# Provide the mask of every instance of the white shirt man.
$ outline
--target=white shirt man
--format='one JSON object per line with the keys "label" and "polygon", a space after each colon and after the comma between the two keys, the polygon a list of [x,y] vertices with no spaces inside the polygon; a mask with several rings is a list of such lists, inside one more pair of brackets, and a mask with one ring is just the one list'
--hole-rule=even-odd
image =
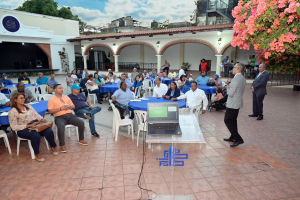
{"label": "white shirt man", "polygon": [[179,71],[178,78],[182,77],[181,76],[181,75],[185,75],[184,67],[183,69],[182,67]]}
{"label": "white shirt man", "polygon": [[208,101],[204,91],[200,89],[197,88],[197,83],[192,83],[192,87],[191,90],[190,90],[184,94],[176,98],[173,98],[172,101],[177,100],[187,99],[187,103],[186,101],[187,107],[192,108],[196,106],[201,105],[201,104],[203,100],[203,111],[205,111],[208,104]]}
{"label": "white shirt man", "polygon": [[156,81],[156,85],[153,91],[153,97],[161,97],[167,93],[168,89],[167,85],[166,85],[162,83],[161,84],[161,80],[160,78],[156,78],[155,83]]}

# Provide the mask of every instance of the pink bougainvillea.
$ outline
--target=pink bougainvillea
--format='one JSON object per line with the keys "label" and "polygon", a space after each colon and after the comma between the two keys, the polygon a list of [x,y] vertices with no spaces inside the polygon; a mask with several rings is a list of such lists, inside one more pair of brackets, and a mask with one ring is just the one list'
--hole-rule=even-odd
{"label": "pink bougainvillea", "polygon": [[242,49],[249,49],[252,44],[257,53],[258,53],[260,62],[267,63],[270,70],[282,73],[294,73],[300,71],[300,63],[296,61],[300,54],[300,34],[299,30],[300,20],[300,0],[240,0],[238,4],[232,12],[233,17],[235,17],[235,23],[233,27],[234,35],[231,43],[233,47],[238,47]]}

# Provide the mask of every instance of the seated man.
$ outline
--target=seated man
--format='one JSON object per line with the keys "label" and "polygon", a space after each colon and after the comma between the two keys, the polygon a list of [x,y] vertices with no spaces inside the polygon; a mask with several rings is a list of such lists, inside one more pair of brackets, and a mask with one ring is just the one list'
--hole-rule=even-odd
{"label": "seated man", "polygon": [[161,82],[161,78],[157,77],[155,81],[156,85],[153,91],[153,97],[161,97],[167,93],[168,89],[167,85],[166,85],[162,83]]}
{"label": "seated man", "polygon": [[2,93],[0,93],[0,109],[2,105],[1,104],[2,100],[5,100],[6,104],[5,106],[9,107],[10,106],[11,106],[10,100],[6,97],[7,96]]}
{"label": "seated man", "polygon": [[84,139],[84,128],[85,130],[84,122],[73,114],[72,115],[72,110],[76,109],[75,108],[75,107],[71,100],[68,96],[63,95],[63,87],[59,84],[58,84],[54,86],[55,95],[49,100],[48,105],[48,110],[50,114],[54,114],[55,116],[55,123],[57,127],[57,131],[59,142],[60,148],[61,146],[61,152],[66,154],[67,150],[65,144],[65,127],[66,125],[71,124],[78,127],[79,137],[79,139],[78,143],[85,146],[89,145],[87,143]]}
{"label": "seated man", "polygon": [[131,83],[127,78],[126,80],[126,75],[124,72],[121,76],[121,79],[118,80],[117,83],[119,89],[120,87],[121,82],[125,82],[126,83],[128,88],[131,88],[133,84],[134,83]]}
{"label": "seated man", "polygon": [[84,69],[84,71],[82,75],[82,78],[86,77],[87,73],[89,76],[90,74],[87,69],[88,68]]}
{"label": "seated man", "polygon": [[55,74],[52,74],[50,79],[47,80],[46,85],[48,85],[47,89],[48,93],[48,94],[52,94],[54,91],[54,89],[53,89],[55,85],[59,84],[58,83],[55,79]]}
{"label": "seated man", "polygon": [[32,91],[28,89],[25,89],[24,83],[20,82],[17,85],[17,90],[13,91],[11,94],[11,96],[16,93],[20,93],[25,95],[25,103],[29,103],[35,101],[36,101],[36,100],[33,94],[32,95]]}
{"label": "seated man", "polygon": [[156,70],[157,69],[153,69],[149,74],[149,77],[154,79],[154,77],[155,79],[157,75]]}
{"label": "seated man", "polygon": [[88,75],[86,72],[85,77],[82,78],[80,84],[81,89],[82,87],[81,92],[84,92],[86,97],[88,97],[88,91],[86,86],[87,82],[89,79],[89,73]]}
{"label": "seated man", "polygon": [[120,109],[124,110],[128,110],[127,111],[129,115],[129,111],[131,111],[130,119],[133,119],[134,117],[134,113],[133,109],[131,109],[128,105],[130,101],[130,100],[134,99],[134,97],[131,91],[127,88],[127,84],[125,82],[121,82],[120,84],[120,88],[116,91],[115,92],[112,96],[112,101],[119,110],[120,112],[121,118],[124,118],[124,114]]}
{"label": "seated man", "polygon": [[91,103],[87,98],[87,97],[82,94],[80,94],[80,89],[82,88],[77,85],[75,83],[71,88],[72,94],[69,94],[68,96],[72,101],[75,107],[74,111],[76,116],[81,118],[85,118],[89,119],[89,125],[92,136],[99,137],[98,133],[97,133],[95,128],[95,124],[94,119],[95,121],[94,115],[102,110],[100,106],[94,107],[93,107]]}
{"label": "seated man", "polygon": [[[2,93],[2,91],[6,89],[4,84],[0,81],[0,93]],[[10,98],[9,94],[3,94],[8,98]]]}
{"label": "seated man", "polygon": [[6,73],[3,73],[2,75],[2,79],[0,80],[4,85],[4,86],[8,85],[12,85],[14,83],[8,78]]}
{"label": "seated man", "polygon": [[184,94],[176,98],[173,98],[170,100],[174,101],[178,100],[187,99],[186,103],[187,105],[187,107],[192,108],[196,106],[201,105],[201,104],[203,100],[203,107],[202,114],[204,114],[206,110],[208,104],[208,100],[203,90],[199,89],[198,88],[197,82],[193,81],[191,85],[191,90],[190,90]]}
{"label": "seated man", "polygon": [[130,78],[127,72],[123,73],[125,74],[126,80],[127,80],[131,83],[135,82],[134,81],[130,75]]}
{"label": "seated man", "polygon": [[72,87],[73,84],[75,84],[75,79],[72,77],[70,72],[68,72],[67,75],[67,77],[65,78],[67,86],[70,87]]}
{"label": "seated man", "polygon": [[85,78],[83,77],[82,76],[80,70],[77,70],[77,71],[76,75],[79,82],[80,82],[82,78]]}
{"label": "seated man", "polygon": [[214,78],[211,79],[210,82],[214,82],[215,83],[215,87],[222,87],[223,83],[222,85],[222,80],[220,79],[218,74],[216,74],[215,73]]}
{"label": "seated man", "polygon": [[40,85],[46,85],[46,84],[48,80],[48,78],[42,75],[44,74],[40,72],[39,74],[38,72],[38,77],[36,81],[37,84]]}
{"label": "seated man", "polygon": [[196,81],[198,85],[206,85],[209,81],[210,83],[210,78],[206,76],[206,73],[205,72],[201,72],[201,76],[198,77],[195,81]]}
{"label": "seated man", "polygon": [[160,73],[159,73],[156,75],[160,78],[162,78],[166,77],[166,73],[162,71],[164,70],[162,69],[160,69]]}
{"label": "seated man", "polygon": [[18,82],[23,82],[25,84],[31,84],[31,82],[29,78],[28,76],[27,78],[27,73],[26,72],[22,72],[22,76],[18,78]]}

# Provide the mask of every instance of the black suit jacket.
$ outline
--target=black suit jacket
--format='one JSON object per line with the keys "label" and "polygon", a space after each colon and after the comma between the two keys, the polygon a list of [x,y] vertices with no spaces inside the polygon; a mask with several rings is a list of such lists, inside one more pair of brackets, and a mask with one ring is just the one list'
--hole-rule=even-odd
{"label": "black suit jacket", "polygon": [[[180,90],[177,88],[176,87],[174,94],[171,98],[176,98],[180,96]],[[167,96],[171,96],[172,89],[170,87],[165,95]]]}
{"label": "black suit jacket", "polygon": [[269,79],[269,73],[266,71],[265,71],[257,78],[258,74],[252,84],[252,86],[254,89],[256,94],[259,95],[267,95],[267,93],[266,86]]}

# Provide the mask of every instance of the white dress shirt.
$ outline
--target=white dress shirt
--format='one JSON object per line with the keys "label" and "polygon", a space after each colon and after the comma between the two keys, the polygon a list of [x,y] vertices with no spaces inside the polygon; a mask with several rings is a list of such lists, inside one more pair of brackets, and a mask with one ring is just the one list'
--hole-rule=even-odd
{"label": "white dress shirt", "polygon": [[206,110],[206,108],[208,104],[208,100],[206,96],[204,91],[200,89],[197,88],[195,91],[191,90],[182,95],[177,98],[179,100],[183,99],[187,99],[187,107],[191,108],[199,105],[203,102],[203,110]]}
{"label": "white dress shirt", "polygon": [[182,76],[180,75],[185,75],[185,72],[182,68],[179,72],[178,77],[179,78]]}
{"label": "white dress shirt", "polygon": [[153,97],[162,97],[162,95],[165,95],[167,93],[168,89],[167,85],[166,85],[162,83],[160,85],[160,87],[159,87],[156,85],[153,92]]}

